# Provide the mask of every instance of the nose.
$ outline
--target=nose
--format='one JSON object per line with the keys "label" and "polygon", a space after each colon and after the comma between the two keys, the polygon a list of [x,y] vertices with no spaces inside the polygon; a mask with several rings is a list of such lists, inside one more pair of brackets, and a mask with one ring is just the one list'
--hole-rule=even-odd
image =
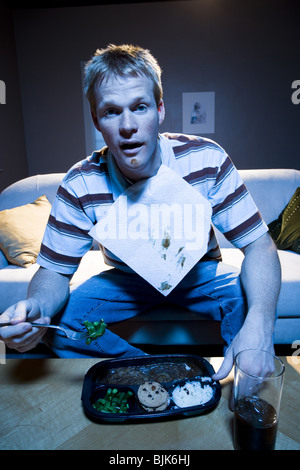
{"label": "nose", "polygon": [[126,137],[130,137],[132,134],[137,132],[137,125],[136,120],[133,114],[130,110],[125,110],[121,113],[123,114],[120,116],[120,121],[119,130],[121,135]]}

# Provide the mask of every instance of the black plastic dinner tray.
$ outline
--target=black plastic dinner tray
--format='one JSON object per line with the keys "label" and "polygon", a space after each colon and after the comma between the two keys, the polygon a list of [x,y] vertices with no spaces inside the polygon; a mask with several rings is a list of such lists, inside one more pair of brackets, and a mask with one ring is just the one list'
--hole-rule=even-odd
{"label": "black plastic dinner tray", "polygon": [[[221,387],[219,381],[214,381],[210,378],[214,373],[214,369],[208,361],[201,357],[194,355],[173,355],[151,355],[119,359],[115,359],[105,360],[95,364],[89,369],[84,378],[81,398],[84,410],[87,416],[94,421],[99,422],[138,422],[142,420],[155,420],[187,417],[206,413],[216,407],[221,397]],[[200,371],[198,375],[183,379],[170,382],[159,381],[169,393],[170,397],[170,402],[167,408],[162,411],[154,411],[148,412],[143,409],[139,403],[136,395],[139,384],[123,384],[107,383],[107,378],[108,374],[120,367],[124,367],[133,366],[137,367],[157,365],[162,363],[181,364],[188,364],[196,366]],[[183,385],[188,382],[193,382],[198,381],[204,385],[209,384],[213,390],[213,396],[208,402],[195,406],[180,408],[176,406],[172,399],[172,392],[177,385]],[[133,394],[129,401],[128,413],[109,413],[96,410],[92,405],[96,400],[105,396],[108,388],[116,388],[121,391],[126,391],[131,390]],[[205,377],[209,377],[208,381]]]}

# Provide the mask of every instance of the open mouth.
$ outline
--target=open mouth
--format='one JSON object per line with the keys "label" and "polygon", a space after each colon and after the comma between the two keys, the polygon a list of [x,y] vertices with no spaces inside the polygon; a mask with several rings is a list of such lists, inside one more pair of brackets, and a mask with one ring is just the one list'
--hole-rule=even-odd
{"label": "open mouth", "polygon": [[140,148],[143,144],[144,143],[138,142],[126,142],[120,145],[121,149],[126,151],[127,150],[136,150]]}

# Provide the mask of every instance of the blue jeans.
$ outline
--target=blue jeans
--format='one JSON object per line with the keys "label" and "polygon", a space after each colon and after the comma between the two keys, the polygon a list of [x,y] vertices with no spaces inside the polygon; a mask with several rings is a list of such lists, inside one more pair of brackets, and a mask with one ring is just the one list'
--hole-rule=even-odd
{"label": "blue jeans", "polygon": [[45,338],[46,342],[59,357],[120,357],[146,355],[143,351],[133,346],[109,330],[109,324],[126,320],[165,302],[179,305],[204,317],[221,322],[221,332],[225,345],[229,345],[242,326],[246,312],[244,294],[240,282],[239,273],[236,269],[221,262],[213,261],[201,261],[192,269],[169,295],[165,297],[137,274],[124,272],[114,268],[92,277],[72,292],[65,308],[53,318],[53,323],[78,331],[86,331],[83,321],[97,321],[102,318],[108,326],[103,336],[86,345],[84,340],[72,341],[49,329]]}

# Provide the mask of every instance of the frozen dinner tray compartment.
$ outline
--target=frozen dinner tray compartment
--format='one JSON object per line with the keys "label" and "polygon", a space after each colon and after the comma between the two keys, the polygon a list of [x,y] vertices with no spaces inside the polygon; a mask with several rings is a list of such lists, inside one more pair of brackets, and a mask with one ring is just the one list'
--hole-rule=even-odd
{"label": "frozen dinner tray compartment", "polygon": [[[96,421],[102,421],[115,422],[158,419],[176,417],[182,417],[202,414],[214,408],[218,403],[221,397],[221,387],[218,381],[214,381],[211,377],[215,371],[208,361],[201,357],[194,355],[147,355],[131,358],[103,360],[91,367],[85,375],[81,397],[84,410],[88,417]],[[144,392],[146,400],[150,400],[148,406],[141,402],[141,396]],[[164,397],[158,400],[159,394]],[[152,405],[152,400],[157,406]]]}

